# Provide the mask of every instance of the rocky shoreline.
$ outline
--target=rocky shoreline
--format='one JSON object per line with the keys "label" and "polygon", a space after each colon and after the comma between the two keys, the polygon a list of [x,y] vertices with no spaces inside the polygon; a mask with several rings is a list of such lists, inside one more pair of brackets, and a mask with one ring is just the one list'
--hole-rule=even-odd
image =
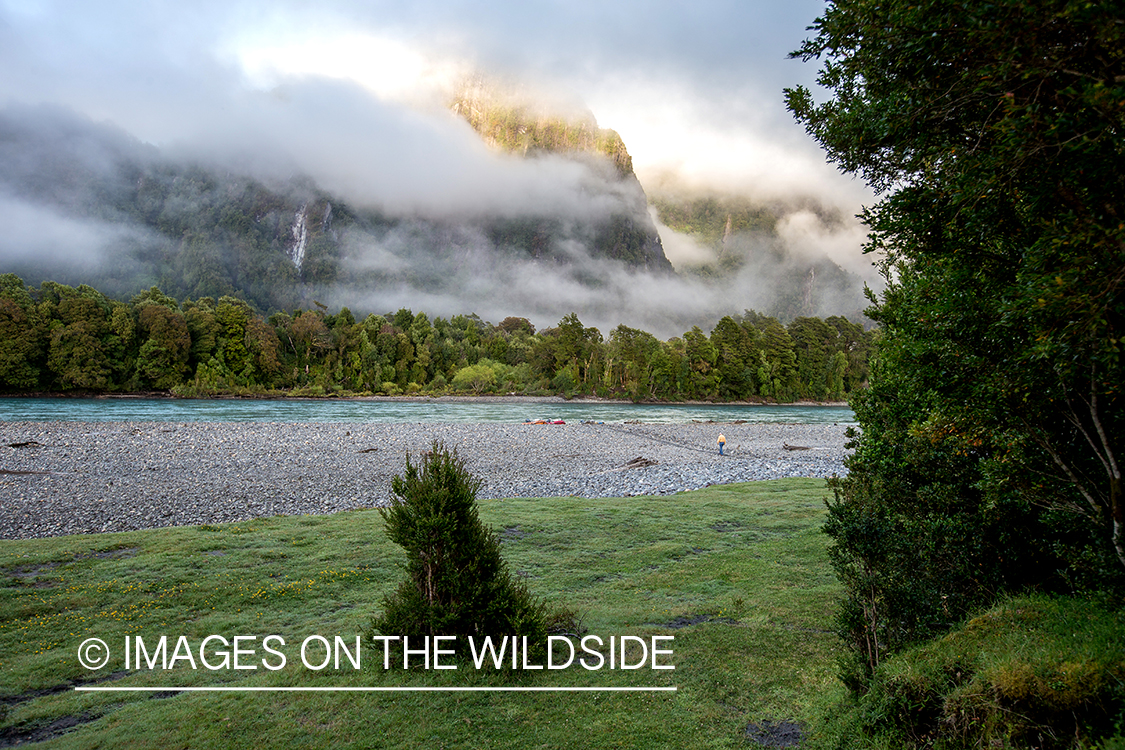
{"label": "rocky shoreline", "polygon": [[[0,422],[0,539],[17,539],[235,521],[271,515],[322,514],[385,504],[390,498],[390,478],[403,470],[406,453],[424,452],[435,439],[456,448],[483,483],[480,498],[579,496],[592,498],[668,494],[717,484],[788,477],[824,477],[844,473],[845,425],[741,424],[396,424],[157,422]],[[727,439],[726,455],[719,457],[715,441],[721,431]]]}

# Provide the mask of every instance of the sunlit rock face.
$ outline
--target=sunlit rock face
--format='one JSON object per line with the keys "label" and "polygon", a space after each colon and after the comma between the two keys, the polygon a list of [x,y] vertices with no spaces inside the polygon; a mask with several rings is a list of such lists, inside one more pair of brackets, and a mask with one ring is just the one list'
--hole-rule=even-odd
{"label": "sunlit rock face", "polygon": [[[649,214],[647,197],[633,170],[632,160],[620,135],[611,129],[599,128],[594,114],[580,104],[557,100],[520,86],[474,76],[465,79],[451,97],[450,110],[467,121],[488,145],[500,151],[528,158],[559,157],[575,161],[590,170],[586,187],[591,195],[600,196],[614,208],[601,217],[593,217],[579,239],[588,243],[592,256],[618,260],[653,272],[672,272],[672,266],[665,255],[657,229]],[[532,253],[540,258],[558,229],[549,216],[527,217],[515,231],[530,233]]]}

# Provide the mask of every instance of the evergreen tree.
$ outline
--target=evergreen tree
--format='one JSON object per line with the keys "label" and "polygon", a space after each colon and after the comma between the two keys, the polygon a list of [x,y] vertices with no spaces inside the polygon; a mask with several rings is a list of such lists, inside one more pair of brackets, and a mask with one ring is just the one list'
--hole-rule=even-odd
{"label": "evergreen tree", "polygon": [[147,302],[139,307],[139,325],[144,338],[136,364],[137,373],[146,385],[159,389],[168,389],[180,384],[187,373],[191,342],[188,326],[182,314],[159,303]]}
{"label": "evergreen tree", "polygon": [[108,316],[109,306],[107,299],[88,287],[81,287],[77,290],[57,285],[56,291],[61,295],[56,307],[52,305],[56,320],[52,321],[48,357],[48,366],[55,376],[57,385],[62,389],[109,389],[112,385],[112,369],[107,350],[110,331]]}
{"label": "evergreen tree", "polygon": [[733,399],[743,399],[756,395],[755,378],[755,369],[758,364],[757,339],[760,334],[756,328],[747,328],[739,324],[730,316],[724,316],[711,332],[711,340],[718,357],[716,367],[719,377],[719,392],[721,396]]}
{"label": "evergreen tree", "polygon": [[790,323],[787,330],[794,344],[797,361],[797,371],[801,394],[804,397],[820,400],[828,395],[828,382],[832,365],[831,340],[835,338],[836,331],[818,318],[799,317]]}
{"label": "evergreen tree", "polygon": [[708,398],[714,395],[719,383],[719,375],[715,368],[718,357],[718,353],[710,340],[697,325],[696,326],[684,334],[685,354],[690,367],[687,383],[687,397],[695,399]]}
{"label": "evergreen tree", "polygon": [[375,629],[383,634],[412,637],[442,635],[465,637],[524,635],[537,644],[546,641],[546,607],[512,576],[502,558],[498,536],[479,519],[476,498],[481,482],[469,473],[457,453],[436,441],[418,464],[407,458],[405,474],[393,478],[391,507],[380,510],[390,539],[404,548],[407,556],[406,577],[394,592],[383,599],[383,612],[372,620]]}
{"label": "evergreen tree", "polygon": [[797,368],[798,362],[793,340],[783,326],[775,318],[766,318],[761,325],[763,343],[760,351],[759,376],[762,395],[772,397],[780,401],[791,401],[796,394],[797,386]]}

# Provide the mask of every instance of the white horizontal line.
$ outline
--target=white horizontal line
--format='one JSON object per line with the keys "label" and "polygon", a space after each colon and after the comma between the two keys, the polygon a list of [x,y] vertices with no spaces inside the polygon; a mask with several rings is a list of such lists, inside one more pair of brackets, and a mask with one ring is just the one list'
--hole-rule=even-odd
{"label": "white horizontal line", "polygon": [[185,692],[676,692],[678,687],[582,687],[578,686],[566,687],[377,687],[373,686],[357,687],[238,687],[228,686],[206,687],[170,686],[144,687],[108,687],[76,686],[74,691],[93,692],[164,692],[168,691]]}

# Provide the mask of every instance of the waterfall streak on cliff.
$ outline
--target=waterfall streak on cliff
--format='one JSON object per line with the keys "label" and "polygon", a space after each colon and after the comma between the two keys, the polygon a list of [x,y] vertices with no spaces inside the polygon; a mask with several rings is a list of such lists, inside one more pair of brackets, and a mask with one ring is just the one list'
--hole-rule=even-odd
{"label": "waterfall streak on cliff", "polygon": [[289,249],[289,256],[297,269],[301,270],[302,265],[305,255],[308,237],[307,217],[308,209],[308,204],[306,203],[295,213],[295,221],[291,231],[295,241],[293,246]]}

